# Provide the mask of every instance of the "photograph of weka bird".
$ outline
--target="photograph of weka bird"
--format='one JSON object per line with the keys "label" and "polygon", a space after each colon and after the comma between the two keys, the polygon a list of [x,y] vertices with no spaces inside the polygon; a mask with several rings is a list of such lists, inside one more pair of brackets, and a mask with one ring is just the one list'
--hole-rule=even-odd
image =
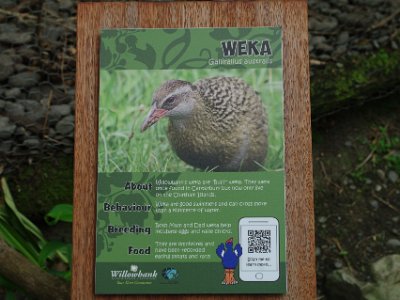
{"label": "photograph of weka bird", "polygon": [[267,115],[260,97],[243,79],[232,77],[213,77],[200,80],[194,83],[178,80],[168,80],[154,92],[153,97],[152,107],[141,127],[142,132],[162,118],[166,116],[169,120],[167,133],[168,139],[176,155],[189,165],[205,170],[222,171],[254,171],[263,166],[266,158],[268,142],[267,137]]}

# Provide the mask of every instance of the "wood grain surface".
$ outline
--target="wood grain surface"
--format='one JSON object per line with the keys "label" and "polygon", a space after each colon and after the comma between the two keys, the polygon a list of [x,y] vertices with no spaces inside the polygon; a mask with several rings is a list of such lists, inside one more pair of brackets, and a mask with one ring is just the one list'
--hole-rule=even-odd
{"label": "wood grain surface", "polygon": [[[77,70],[76,85],[74,199],[72,299],[231,299],[286,299],[307,300],[316,298],[316,286],[314,244],[314,225],[311,140],[307,10],[307,1],[274,0],[276,1],[242,1],[216,2],[206,1],[98,3],[80,3],[78,7]],[[244,295],[176,296],[94,296],[95,239],[97,158],[98,110],[99,33],[101,28],[111,28],[140,27],[144,28],[163,27],[214,27],[230,27],[281,26],[283,30],[284,95],[285,105],[285,146],[286,192],[288,293],[284,295],[264,295],[256,296]]]}

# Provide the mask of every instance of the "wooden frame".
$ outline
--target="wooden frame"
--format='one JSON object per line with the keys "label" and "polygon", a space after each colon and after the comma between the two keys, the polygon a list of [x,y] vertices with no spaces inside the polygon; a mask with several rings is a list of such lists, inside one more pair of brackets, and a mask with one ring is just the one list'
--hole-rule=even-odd
{"label": "wooden frame", "polygon": [[[99,32],[101,28],[145,27],[151,28],[170,27],[230,27],[281,26],[283,35],[285,123],[286,195],[288,293],[284,295],[266,295],[261,297],[267,299],[316,299],[316,289],[314,243],[314,221],[312,171],[308,44],[307,1],[301,0],[248,1],[244,0],[224,2],[199,1],[187,2],[139,2],[117,3],[79,3],[78,8],[78,25],[76,95],[76,108],[74,192],[73,259],[72,299],[122,299],[135,298],[139,296],[94,296],[96,200],[98,109]],[[207,299],[231,299],[232,295],[201,297]],[[171,296],[158,296],[157,299],[182,299],[186,296]],[[248,299],[259,297],[242,295],[233,298]],[[151,300],[155,296],[140,296]],[[187,296],[191,299],[197,299],[201,296]]]}

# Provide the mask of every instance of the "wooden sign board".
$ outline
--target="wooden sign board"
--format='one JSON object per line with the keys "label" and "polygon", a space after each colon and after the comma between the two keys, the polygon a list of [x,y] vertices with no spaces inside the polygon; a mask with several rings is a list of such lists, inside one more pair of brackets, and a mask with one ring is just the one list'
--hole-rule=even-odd
{"label": "wooden sign board", "polygon": [[[76,107],[74,199],[72,299],[123,299],[134,298],[139,296],[95,296],[96,218],[96,198],[98,126],[99,80],[99,42],[101,29],[122,28],[186,28],[209,27],[263,27],[267,26],[280,27],[282,31],[285,147],[286,199],[286,229],[287,293],[282,295],[262,295],[265,299],[316,299],[316,294],[312,169],[308,50],[307,3],[303,1],[240,1],[142,2],[114,3],[79,3],[78,8],[78,46],[76,88]],[[210,299],[219,298],[223,299],[233,298],[250,299],[258,296],[210,295],[201,298]],[[175,299],[185,297],[175,295],[169,296],[158,297]],[[194,299],[199,296],[185,296]],[[140,296],[149,299],[153,296]]]}

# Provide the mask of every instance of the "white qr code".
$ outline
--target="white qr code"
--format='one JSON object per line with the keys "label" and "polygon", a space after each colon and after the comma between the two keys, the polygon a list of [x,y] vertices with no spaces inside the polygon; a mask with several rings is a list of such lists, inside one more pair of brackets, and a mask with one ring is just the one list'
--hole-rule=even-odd
{"label": "white qr code", "polygon": [[271,253],[271,230],[248,230],[248,253]]}

